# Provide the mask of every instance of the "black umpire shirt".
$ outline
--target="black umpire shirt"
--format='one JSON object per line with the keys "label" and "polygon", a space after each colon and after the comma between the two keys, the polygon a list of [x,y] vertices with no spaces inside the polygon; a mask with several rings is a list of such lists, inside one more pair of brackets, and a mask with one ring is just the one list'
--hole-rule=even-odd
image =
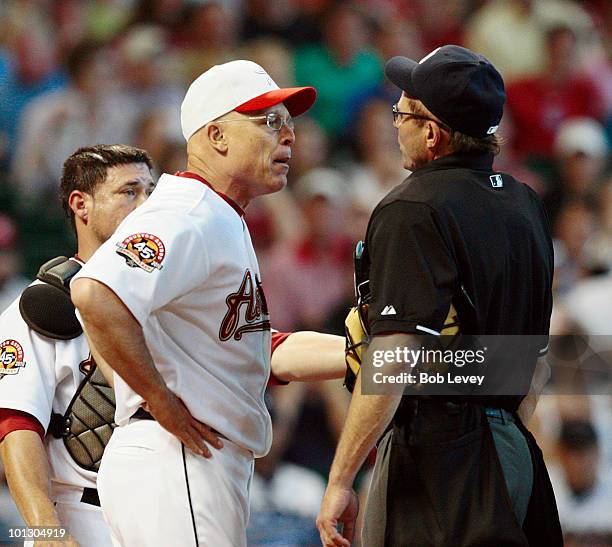
{"label": "black umpire shirt", "polygon": [[[363,268],[369,275],[370,302],[368,319],[371,335],[393,332],[433,335],[441,331],[452,303],[457,313],[462,333],[477,335],[515,335],[536,340],[530,352],[535,367],[536,356],[545,352],[552,304],[553,250],[547,218],[540,200],[530,188],[506,174],[492,171],[493,156],[488,154],[447,155],[418,169],[384,198],[372,214],[366,236]],[[519,419],[516,423],[529,445],[533,467],[533,485],[527,515],[521,527],[513,516],[500,465],[486,419],[482,429],[468,424],[463,431],[449,430],[445,422],[462,424],[463,417],[482,416],[482,407],[468,404],[457,417],[437,406],[428,415],[427,404],[438,402],[405,397],[395,417],[388,457],[386,502],[385,546],[424,545],[563,545],[554,496],[540,449]],[[412,439],[421,437],[429,416],[451,440],[418,446]],[[509,397],[475,398],[483,406],[501,406],[515,412],[528,387],[528,380],[524,391]],[[416,402],[424,417],[414,428],[410,425],[417,415],[401,411]],[[503,369],[503,373],[512,377],[515,370]],[[508,367],[518,367],[517,360],[508,362]]]}
{"label": "black umpire shirt", "polygon": [[[493,154],[457,154],[439,158],[416,170],[381,201],[372,214],[366,235],[365,262],[369,272],[371,298],[369,312],[370,333],[374,335],[389,332],[420,334],[440,332],[452,303],[458,312],[461,332],[476,335],[541,335],[535,352],[545,353],[552,305],[553,249],[548,222],[542,203],[533,190],[507,174],[492,171]],[[487,401],[494,406],[504,406],[510,410],[516,410],[521,397],[507,401]]]}

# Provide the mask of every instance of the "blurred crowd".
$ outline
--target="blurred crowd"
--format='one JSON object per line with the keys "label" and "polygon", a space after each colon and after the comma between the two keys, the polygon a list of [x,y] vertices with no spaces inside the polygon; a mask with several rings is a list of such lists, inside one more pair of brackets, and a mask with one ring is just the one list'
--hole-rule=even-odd
{"label": "blurred crowd", "polygon": [[[310,329],[343,334],[343,319],[352,301],[352,249],[365,232],[369,215],[381,197],[405,178],[390,110],[399,93],[383,76],[384,60],[399,54],[418,59],[437,46],[455,42],[487,55],[505,77],[508,101],[501,131],[504,144],[495,164],[535,188],[546,204],[555,240],[556,270],[552,334],[585,334],[608,360],[599,370],[597,396],[588,390],[564,389],[576,379],[553,369],[554,390],[543,398],[531,428],[540,440],[549,462],[568,545],[612,545],[612,408],[609,373],[612,350],[612,189],[610,146],[612,139],[612,3],[607,0],[218,0],[1,0],[0,15],[0,312],[19,294],[45,260],[74,252],[74,241],[61,209],[57,191],[62,161],[78,147],[98,143],[126,143],[145,148],[155,161],[157,174],[185,169],[184,143],[179,126],[179,106],[189,82],[212,65],[242,57],[262,64],[280,86],[314,85],[319,97],[309,116],[296,120],[296,140],[287,190],[251,203],[246,215],[258,254],[273,326],[280,330]],[[269,397],[276,428],[273,452],[257,464],[250,535],[252,545],[310,545],[318,539],[313,524],[349,398],[340,383],[328,382],[317,385],[292,385],[270,390]],[[11,524],[6,488],[0,485],[0,521]]]}

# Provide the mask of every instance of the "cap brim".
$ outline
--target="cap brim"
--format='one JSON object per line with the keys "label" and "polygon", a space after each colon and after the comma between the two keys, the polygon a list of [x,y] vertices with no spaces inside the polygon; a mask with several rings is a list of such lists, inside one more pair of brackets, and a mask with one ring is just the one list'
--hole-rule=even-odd
{"label": "cap brim", "polygon": [[310,109],[316,99],[316,91],[314,87],[296,87],[292,88],[285,88],[269,91],[250,100],[235,108],[234,110],[242,113],[265,109],[280,103],[284,103],[292,117],[296,117]]}
{"label": "cap brim", "polygon": [[385,66],[385,73],[391,82],[412,97],[419,98],[416,89],[414,88],[412,75],[415,68],[419,63],[405,57],[397,56],[390,59]]}

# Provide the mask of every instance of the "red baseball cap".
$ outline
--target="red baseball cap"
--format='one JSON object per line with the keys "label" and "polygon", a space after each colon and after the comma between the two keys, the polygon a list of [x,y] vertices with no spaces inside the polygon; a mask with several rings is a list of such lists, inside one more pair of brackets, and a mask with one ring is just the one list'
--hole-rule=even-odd
{"label": "red baseball cap", "polygon": [[195,132],[208,123],[233,110],[242,113],[265,109],[280,103],[284,103],[290,114],[294,117],[306,112],[316,100],[316,91],[314,87],[302,87],[280,88],[260,65],[248,60],[236,60],[213,67],[198,77],[189,87],[181,107],[181,124],[184,137],[187,141]]}

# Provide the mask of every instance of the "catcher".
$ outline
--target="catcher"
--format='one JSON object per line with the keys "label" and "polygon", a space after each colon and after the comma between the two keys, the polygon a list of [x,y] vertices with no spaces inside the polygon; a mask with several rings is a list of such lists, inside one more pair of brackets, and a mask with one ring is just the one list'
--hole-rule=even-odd
{"label": "catcher", "polygon": [[91,358],[88,346],[70,300],[68,285],[70,280],[99,245],[108,238],[127,214],[145,200],[154,188],[151,159],[144,150],[122,145],[100,145],[78,150],[64,162],[60,191],[63,206],[77,235],[77,254],[72,258],[59,257],[42,266],[36,280],[0,317],[0,456],[3,461],[11,494],[28,526],[63,527],[68,531],[61,543],[103,546],[112,545],[107,526],[103,519],[96,488],[96,475],[103,450],[112,432],[114,407],[113,395]]}

